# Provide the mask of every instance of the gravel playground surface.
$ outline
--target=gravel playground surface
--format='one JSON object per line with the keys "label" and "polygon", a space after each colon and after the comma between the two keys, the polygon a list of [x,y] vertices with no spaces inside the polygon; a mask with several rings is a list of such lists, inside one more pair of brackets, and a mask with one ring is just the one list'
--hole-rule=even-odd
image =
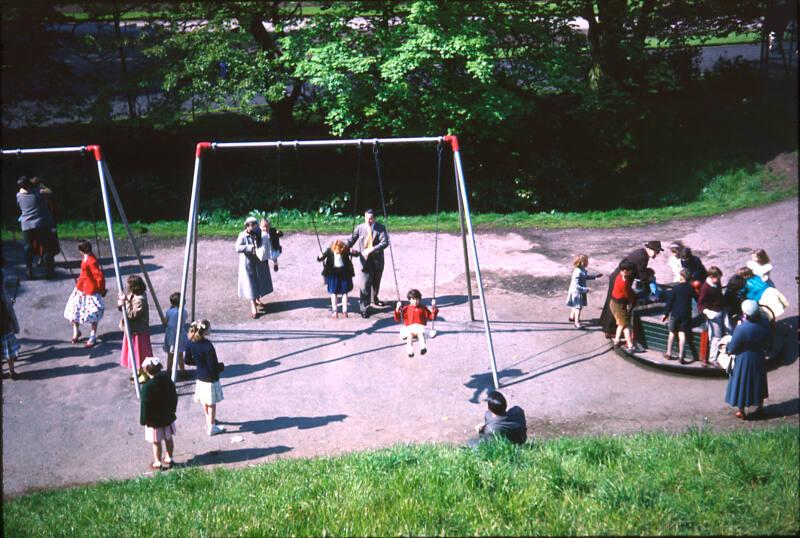
{"label": "gravel playground surface", "polygon": [[[541,230],[479,231],[477,238],[499,375],[506,399],[525,408],[530,435],[535,438],[661,430],[676,432],[705,424],[715,429],[754,428],[798,422],[797,284],[798,262],[797,200],[715,217],[612,230]],[[406,357],[390,307],[364,321],[356,313],[345,319],[331,320],[314,235],[286,233],[279,272],[272,274],[276,292],[267,297],[267,314],[252,321],[246,302],[236,297],[237,261],[233,239],[199,241],[197,315],[212,320],[211,338],[226,366],[222,379],[225,399],[217,408],[224,434],[207,438],[201,406],[192,401],[194,381],[178,381],[179,400],[175,459],[179,464],[206,466],[255,464],[280,458],[330,455],[409,442],[465,443],[482,417],[486,392],[493,387],[483,323],[470,321],[460,236],[440,235],[437,292],[441,316],[426,356]],[[584,332],[573,329],[564,303],[574,254],[588,253],[591,270],[608,275],[622,256],[649,239],[683,240],[709,265],[719,265],[727,277],[746,262],[752,249],[765,248],[773,260],[773,279],[792,304],[778,324],[785,341],[784,365],[770,372],[766,420],[739,422],[724,402],[726,380],[672,375],[635,365],[615,355],[596,325]],[[100,325],[100,344],[91,351],[69,343],[70,330],[61,313],[73,284],[62,258],[55,281],[21,281],[16,304],[22,350],[15,381],[3,380],[3,491],[5,498],[36,489],[147,475],[151,452],[138,421],[139,406],[127,371],[118,365],[121,343],[117,311],[111,306]],[[428,303],[433,287],[433,233],[397,233],[392,235],[400,295],[417,286]],[[168,294],[179,289],[183,255],[183,243],[143,240],[140,246],[162,307],[168,306]],[[584,320],[598,319],[608,280],[604,277],[592,283]],[[393,303],[397,298],[388,251],[381,298]],[[151,300],[151,333],[154,350],[162,357],[163,332]],[[118,245],[125,275],[139,271],[127,239]],[[6,240],[3,251],[21,276],[21,247]],[[671,280],[665,252],[650,263],[661,282]],[[79,264],[74,242],[63,242],[74,272]],[[113,275],[106,245],[102,248],[107,275]],[[109,300],[118,292],[111,276]],[[476,286],[475,315],[481,320]],[[323,246],[335,237],[322,236]]]}

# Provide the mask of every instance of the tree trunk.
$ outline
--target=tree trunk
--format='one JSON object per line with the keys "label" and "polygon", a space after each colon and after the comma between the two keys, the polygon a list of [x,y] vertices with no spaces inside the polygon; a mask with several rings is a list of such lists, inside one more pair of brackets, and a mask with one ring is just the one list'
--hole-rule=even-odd
{"label": "tree trunk", "polygon": [[136,119],[137,115],[135,106],[136,104],[134,93],[130,90],[124,38],[121,30],[120,19],[121,19],[119,10],[115,7],[113,14],[114,24],[114,29],[117,42],[117,48],[120,61],[121,71],[121,78],[122,86],[125,88],[128,108],[128,114],[130,119]]}

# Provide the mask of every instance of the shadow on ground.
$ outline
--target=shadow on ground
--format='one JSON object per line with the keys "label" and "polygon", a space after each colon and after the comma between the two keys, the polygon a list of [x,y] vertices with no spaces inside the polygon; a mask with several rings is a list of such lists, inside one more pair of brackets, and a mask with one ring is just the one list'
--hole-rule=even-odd
{"label": "shadow on ground", "polygon": [[321,427],[325,426],[333,422],[342,422],[349,415],[341,414],[315,417],[278,417],[267,419],[241,422],[225,421],[216,421],[219,423],[228,426],[239,426],[239,429],[230,432],[247,432],[255,434],[260,434],[267,433],[283,429],[296,428],[303,430]]}
{"label": "shadow on ground", "polygon": [[221,451],[219,450],[214,450],[201,454],[197,454],[182,464],[184,466],[199,466],[234,463],[254,460],[273,455],[286,453],[292,450],[292,447],[281,445],[264,448],[247,448]]}

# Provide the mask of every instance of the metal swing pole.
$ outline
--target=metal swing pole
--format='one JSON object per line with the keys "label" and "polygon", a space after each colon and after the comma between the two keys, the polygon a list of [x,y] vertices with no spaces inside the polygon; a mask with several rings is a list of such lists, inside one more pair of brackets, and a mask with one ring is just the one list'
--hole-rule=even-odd
{"label": "metal swing pole", "polygon": [[185,247],[181,282],[180,299],[178,307],[178,313],[173,362],[172,367],[171,376],[173,383],[176,379],[177,369],[177,353],[180,348],[180,344],[183,333],[182,328],[184,323],[183,316],[186,300],[186,293],[188,280],[189,264],[189,260],[193,245],[196,228],[197,211],[199,204],[199,185],[201,174],[202,155],[203,151],[212,147],[210,142],[199,142],[196,147],[196,153],[193,182],[191,195],[189,216],[187,224],[187,234]]}
{"label": "metal swing pole", "polygon": [[[192,321],[196,319],[196,286],[197,264],[197,251],[198,245],[197,222],[197,218],[195,216],[194,225],[194,234],[192,260],[192,294],[191,317]],[[198,193],[200,188],[201,178],[198,176]],[[195,215],[197,214],[197,206],[195,209]],[[196,202],[199,203],[199,195]]]}
{"label": "metal swing pole", "polygon": [[160,319],[163,326],[166,326],[166,319],[158,300],[154,288],[144,264],[141,254],[132,231],[112,177],[108,168],[104,162],[104,169],[106,174],[109,187],[122,222],[133,247],[139,266],[154,302]]}
{"label": "metal swing pole", "polygon": [[463,204],[461,196],[461,186],[459,180],[458,172],[456,169],[455,174],[456,192],[458,204],[459,218],[459,224],[460,228],[463,252],[467,289],[470,318],[472,322],[476,321],[474,309],[474,301],[471,282],[471,276],[468,253],[466,234],[466,229]]}
{"label": "metal swing pole", "polygon": [[460,156],[460,150],[457,137],[448,135],[444,140],[450,143],[453,151],[454,161],[456,176],[460,190],[460,196],[463,206],[463,215],[465,219],[466,226],[472,242],[472,248],[473,260],[476,270],[476,275],[485,331],[490,358],[493,379],[495,390],[500,388],[497,373],[496,360],[494,351],[484,290],[477,252],[477,246],[469,210],[469,204]]}
{"label": "metal swing pole", "polygon": [[[106,171],[107,169],[104,162],[100,146],[87,146],[86,150],[93,151],[97,162],[102,197],[105,216],[109,238],[110,247],[115,273],[119,293],[125,294],[120,273],[120,269],[118,257],[116,251],[116,243],[114,234],[108,194]],[[136,350],[134,349],[132,337],[130,329],[130,324],[124,302],[122,309],[124,328],[124,336],[126,340],[128,349],[128,356],[131,366],[137,400],[140,397],[140,388],[136,363]],[[140,361],[145,360],[141,356]]]}

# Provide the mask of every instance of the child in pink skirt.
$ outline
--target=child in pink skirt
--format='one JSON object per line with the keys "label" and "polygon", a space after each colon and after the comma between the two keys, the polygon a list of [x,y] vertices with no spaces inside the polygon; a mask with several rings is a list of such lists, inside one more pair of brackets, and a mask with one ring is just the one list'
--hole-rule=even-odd
{"label": "child in pink skirt", "polygon": [[[119,311],[124,307],[128,321],[134,348],[134,360],[140,375],[144,375],[141,369],[141,361],[145,358],[153,355],[149,332],[149,309],[146,294],[146,287],[142,278],[137,275],[130,275],[127,280],[127,293],[119,294],[118,307]],[[120,364],[126,368],[131,368],[127,338],[123,335],[122,354]],[[119,327],[124,331],[124,319],[120,319]],[[133,382],[132,375],[129,381]]]}
{"label": "child in pink skirt", "polygon": [[[176,419],[177,395],[176,388],[167,372],[163,372],[161,362],[156,357],[148,357],[141,363],[148,380],[141,386],[140,424],[145,426],[145,439],[152,444],[154,460],[150,467],[156,470],[171,467],[173,460],[174,442],[172,438],[176,432],[175,423]],[[161,444],[163,440],[167,454],[162,463],[161,459],[162,451]]]}

